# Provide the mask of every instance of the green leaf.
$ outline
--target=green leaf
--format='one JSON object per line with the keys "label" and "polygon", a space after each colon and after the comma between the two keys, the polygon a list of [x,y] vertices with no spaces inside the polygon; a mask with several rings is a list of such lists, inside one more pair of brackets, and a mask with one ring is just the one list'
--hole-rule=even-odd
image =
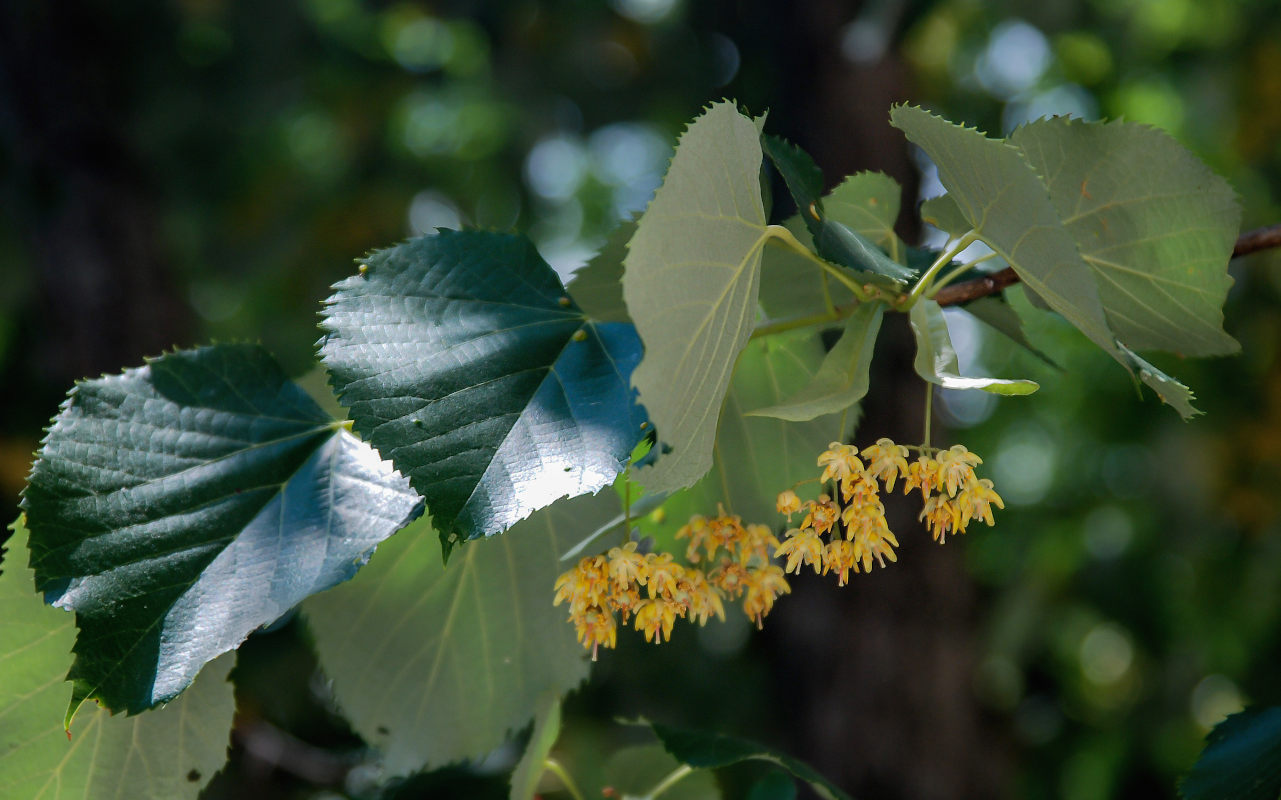
{"label": "green leaf", "polygon": [[359,734],[382,752],[389,777],[484,754],[501,744],[508,731],[526,725],[544,693],[563,694],[586,678],[589,662],[563,607],[552,606],[554,579],[567,568],[558,556],[618,512],[618,497],[609,490],[556,503],[513,527],[506,535],[467,543],[445,568],[424,519],[384,544],[355,580],[309,599],[304,606],[323,668],[332,679],[335,699]]}
{"label": "green leaf", "polygon": [[976,299],[965,304],[961,308],[1025,349],[1050,366],[1057,368],[1058,365],[1031,342],[1024,331],[1023,322],[1017,312],[1001,297],[989,296]]}
{"label": "green leaf", "polygon": [[848,795],[802,761],[754,742],[724,735],[683,729],[656,723],[648,723],[669,753],[681,762],[697,768],[715,769],[750,760],[773,763],[787,770],[796,777],[807,782],[817,795],[828,800],[848,800]]}
{"label": "green leaf", "polygon": [[495,534],[559,498],[593,492],[612,483],[640,436],[644,414],[634,403],[628,375],[640,356],[640,344],[631,325],[592,322],[571,302],[555,272],[523,236],[474,231],[440,231],[373,254],[360,274],[341,281],[324,309],[322,357],[357,430],[401,471],[425,498],[446,551],[453,541]]}
{"label": "green leaf", "polygon": [[[605,763],[602,770],[605,786],[615,790],[610,796],[637,799],[654,797],[651,792],[663,778],[681,767],[681,763],[658,744],[647,744],[618,749]],[[694,770],[657,796],[665,800],[719,800],[722,796],[713,774],[706,770]],[[603,792],[595,796],[605,796]]]}
{"label": "green leaf", "polygon": [[1180,782],[1180,795],[1187,800],[1276,800],[1281,794],[1281,706],[1248,709],[1228,717],[1210,732],[1205,749],[1191,770]]}
{"label": "green leaf", "polygon": [[537,701],[534,725],[529,741],[511,776],[510,800],[534,800],[539,782],[544,772],[544,764],[560,734],[561,722],[561,700],[559,694],[550,691],[543,694]]}
{"label": "green leaf", "polygon": [[894,226],[899,215],[902,189],[892,177],[879,172],[863,171],[848,176],[823,199],[823,211],[828,218],[845,225],[877,246],[891,252],[897,241]]}
{"label": "green leaf", "polygon": [[921,206],[920,213],[922,220],[947,234],[951,238],[955,239],[963,236],[974,228],[950,194],[944,194],[924,201]]}
{"label": "green leaf", "polygon": [[861,399],[867,393],[869,382],[868,373],[875,343],[885,308],[883,303],[863,303],[845,321],[843,335],[827,354],[811,380],[782,403],[747,412],[747,416],[765,416],[799,422],[811,420],[816,417],[845,410]]}
{"label": "green leaf", "polygon": [[1130,122],[1091,123],[1054,116],[1017,128],[1009,138],[1043,179],[1058,215],[1096,276],[1099,293],[1113,331],[1129,348],[1164,350],[1188,356],[1222,355],[1237,351],[1240,345],[1222,330],[1222,307],[1232,280],[1226,272],[1240,223],[1240,207],[1231,187],[1164,131]]}
{"label": "green leaf", "polygon": [[692,488],[672,495],[664,502],[661,522],[651,515],[638,520],[643,532],[671,542],[674,532],[694,514],[715,514],[719,503],[748,522],[771,524],[780,519],[774,507],[777,494],[803,479],[817,477],[816,458],[833,439],[843,439],[856,414],[824,416],[807,422],[790,422],[772,417],[746,416],[747,411],[779,404],[790,387],[807,384],[812,379],[823,357],[822,347],[815,335],[798,332],[753,340],[743,352],[719,424],[712,470]]}
{"label": "green leaf", "polygon": [[737,356],[747,342],[756,319],[761,250],[769,236],[758,182],[762,156],[758,126],[728,102],[714,104],[683,133],[666,177],[640,222],[626,258],[623,286],[625,300],[646,351],[632,378],[662,442],[669,448],[652,467],[640,470],[636,478],[650,490],[671,490],[691,485],[710,469],[716,424]]}
{"label": "green leaf", "polygon": [[622,296],[623,265],[627,244],[635,233],[637,226],[636,219],[623,221],[607,238],[599,253],[575,273],[567,288],[571,297],[587,315],[593,319],[606,322],[632,322]]}
{"label": "green leaf", "polygon": [[106,798],[149,800],[178,800],[195,797],[225,761],[234,709],[233,689],[226,679],[232,663],[230,655],[215,661],[188,692],[169,705],[135,717],[114,716],[95,706],[79,715],[70,741],[62,723],[72,687],[63,681],[75,632],[72,614],[45,605],[34,587],[33,572],[21,564],[27,545],[27,532],[20,519],[14,526],[0,577],[0,799],[25,800],[38,797],[91,800]]}
{"label": "green leaf", "polygon": [[914,366],[918,374],[928,382],[950,389],[977,389],[996,394],[1009,395],[1026,395],[1035,392],[1040,387],[1035,381],[960,377],[956,353],[952,345],[942,310],[935,301],[922,298],[909,311],[910,322],[917,344],[917,351]]}
{"label": "green leaf", "polygon": [[76,385],[49,429],[22,500],[31,533],[32,566],[47,603],[77,612],[76,660],[68,677],[77,684],[69,716],[88,697],[114,710],[141,711],[181,693],[205,663],[239,645],[254,629],[272,622],[310,594],[351,578],[377,544],[421,511],[421,501],[389,464],[328,416],[256,345],[222,345],[166,354],[142,367]]}

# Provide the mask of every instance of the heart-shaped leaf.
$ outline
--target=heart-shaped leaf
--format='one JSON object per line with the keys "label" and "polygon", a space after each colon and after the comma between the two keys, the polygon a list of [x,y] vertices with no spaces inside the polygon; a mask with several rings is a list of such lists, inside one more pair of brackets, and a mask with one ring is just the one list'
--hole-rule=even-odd
{"label": "heart-shaped leaf", "polygon": [[72,687],[61,679],[71,659],[70,651],[76,635],[73,614],[46,606],[34,587],[33,572],[22,564],[26,556],[28,534],[20,519],[14,526],[0,574],[0,798],[11,800],[46,797],[62,800],[99,800],[106,797],[145,800],[193,800],[225,762],[234,708],[233,688],[227,681],[233,658],[226,655],[207,668],[189,691],[169,705],[138,716],[111,715],[106,709],[91,707],[79,716],[70,740],[62,724]]}
{"label": "heart-shaped leaf", "polygon": [[[1124,229],[1103,247],[1129,259],[1133,254],[1150,252],[1143,239],[1152,228],[1170,224],[1160,220],[1160,197],[1137,197],[1110,181],[1080,194],[1080,185],[1051,189],[1055,178],[1039,171],[1024,150],[1008,141],[988,138],[975,129],[962,127],[913,106],[898,106],[891,110],[891,121],[934,160],[954,208],[942,200],[933,210],[951,219],[939,222],[949,228],[958,228],[957,210],[977,236],[1002,257],[1018,274],[1027,287],[1188,419],[1198,412],[1190,405],[1191,391],[1123,346],[1112,330],[1111,317],[1132,310],[1128,300],[1117,301],[1126,292],[1101,292],[1095,269],[1082,257],[1089,252],[1100,258],[1091,241],[1108,224]],[[1202,211],[1214,230],[1199,231],[1209,249],[1230,228],[1227,251],[1222,254],[1222,264],[1213,264],[1199,252],[1188,263],[1195,273],[1188,283],[1194,288],[1220,284],[1214,273],[1225,271],[1235,226],[1228,226],[1216,188]],[[1175,193],[1181,209],[1172,219],[1183,219],[1195,186],[1208,186],[1205,168],[1191,169],[1183,158],[1175,159],[1174,175],[1162,180],[1167,190]],[[1143,317],[1167,336],[1179,337],[1178,324],[1168,324],[1179,315],[1159,312]],[[1162,268],[1148,263],[1129,265],[1120,268],[1142,270],[1141,282],[1158,283],[1168,278]],[[1163,305],[1174,301],[1153,285],[1150,292],[1133,300]],[[1218,325],[1202,304],[1192,313],[1199,321],[1193,328]],[[1091,164],[1106,158],[1109,144],[1105,137],[1094,144]],[[1131,219],[1119,208],[1134,205],[1139,219]],[[1053,163],[1050,154],[1037,156],[1043,167]],[[1085,216],[1093,216],[1092,229],[1080,225]],[[1153,243],[1156,252],[1165,252],[1166,242]],[[1064,196],[1069,189],[1077,194],[1070,199]]]}
{"label": "heart-shaped leaf", "polygon": [[90,696],[113,710],[142,711],[181,693],[207,661],[238,646],[254,629],[274,621],[308,595],[350,578],[377,544],[421,512],[421,502],[401,475],[325,413],[257,345],[221,345],[167,354],[138,369],[77,384],[50,427],[23,498],[37,583],[50,604],[75,611],[79,632],[70,677],[76,684],[70,714]]}
{"label": "heart-shaped leaf", "polygon": [[674,490],[691,485],[710,469],[717,421],[734,365],[756,322],[761,249],[769,237],[759,182],[762,154],[758,126],[728,102],[714,104],[690,125],[680,139],[669,170],[629,244],[623,284],[624,297],[646,352],[632,379],[666,449],[654,465],[640,470],[636,478],[651,490]]}
{"label": "heart-shaped leaf", "polygon": [[590,663],[563,606],[553,606],[554,581],[568,567],[559,556],[619,512],[619,501],[612,489],[561,501],[525,519],[503,535],[466,543],[446,567],[441,561],[426,518],[384,544],[355,580],[309,599],[303,606],[324,669],[333,680],[334,699],[358,732],[382,753],[386,775],[405,775],[423,768],[481,756],[496,748],[510,731],[526,724],[547,694],[562,695],[586,679]]}
{"label": "heart-shaped leaf", "polygon": [[523,236],[474,231],[440,231],[373,254],[359,274],[337,284],[324,312],[321,355],[356,429],[401,471],[424,497],[446,550],[455,541],[496,534],[559,498],[593,492],[613,482],[642,434],[643,411],[635,405],[628,377],[640,356],[640,344],[630,324],[592,322],[571,301],[555,272]]}

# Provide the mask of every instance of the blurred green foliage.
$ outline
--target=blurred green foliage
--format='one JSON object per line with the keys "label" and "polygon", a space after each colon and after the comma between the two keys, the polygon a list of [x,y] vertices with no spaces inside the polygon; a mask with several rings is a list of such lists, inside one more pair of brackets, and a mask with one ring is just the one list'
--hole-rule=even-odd
{"label": "blurred green foliage", "polygon": [[[1241,195],[1247,228],[1281,219],[1281,18],[1265,0],[921,1],[807,5],[656,0],[395,3],[352,0],[75,2],[60,20],[34,0],[19,1],[3,14],[7,73],[0,124],[0,268],[7,290],[1,298],[0,485],[12,503],[43,425],[76,375],[49,367],[41,349],[65,336],[47,312],[60,293],[99,291],[94,286],[48,285],[39,263],[50,242],[36,235],[75,187],[84,152],[37,153],[30,132],[79,127],[89,142],[111,139],[128,158],[110,162],[153,208],[167,293],[187,328],[156,332],[164,345],[259,338],[297,375],[312,368],[317,304],[363,253],[440,225],[526,230],[563,274],[583,263],[622,217],[644,207],[661,176],[680,126],[710,99],[735,96],[782,134],[815,121],[794,99],[840,70],[892,63],[906,76],[906,97],[995,134],[1047,113],[1126,118],[1163,126],[1230,180]],[[975,341],[983,369],[961,362],[964,374],[1023,374],[1044,387],[1028,400],[944,392],[939,408],[955,439],[981,454],[1010,506],[995,526],[955,540],[981,593],[980,654],[971,697],[1013,743],[1006,785],[1010,796],[1083,798],[1173,795],[1176,777],[1191,765],[1210,726],[1245,703],[1281,703],[1281,492],[1281,257],[1271,252],[1234,261],[1225,327],[1243,343],[1240,357],[1177,364],[1208,414],[1189,425],[1138,397],[1125,375],[1066,326],[1049,318],[1030,333],[1065,370],[1060,374],[949,313],[958,350]],[[735,623],[692,630],[660,649],[627,635],[568,705],[561,760],[590,777],[614,746],[645,743],[608,722],[620,713],[729,730],[780,746],[787,711],[772,639]],[[375,797],[359,740],[329,711],[303,626],[291,622],[249,641],[236,669],[240,715],[233,762],[209,790],[209,797]],[[500,775],[520,754],[512,744],[480,764],[406,782],[388,797],[503,796]],[[156,353],[147,349],[92,368],[112,372]],[[806,40],[840,57],[825,61],[795,51]],[[66,81],[36,67],[53,61],[86,80]],[[904,765],[929,770],[929,753],[904,753]],[[940,191],[924,163],[921,197]],[[728,786],[747,787],[752,776],[727,775]],[[22,88],[50,101],[24,104]]]}

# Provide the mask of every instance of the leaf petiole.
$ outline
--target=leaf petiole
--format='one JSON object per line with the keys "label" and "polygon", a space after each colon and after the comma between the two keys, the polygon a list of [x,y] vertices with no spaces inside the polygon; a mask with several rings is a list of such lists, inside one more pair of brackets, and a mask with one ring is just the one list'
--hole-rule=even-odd
{"label": "leaf petiole", "polygon": [[776,241],[818,265],[826,274],[830,275],[845,286],[859,300],[864,302],[874,299],[874,293],[870,292],[843,272],[814,253],[794,236],[791,231],[780,225],[768,225],[765,230],[767,241]]}
{"label": "leaf petiole", "polygon": [[897,305],[898,309],[904,311],[909,310],[930,287],[934,279],[942,269],[950,263],[954,257],[978,240],[977,232],[971,231],[958,239],[951,247],[944,250],[927,270],[920,277],[909,293]]}
{"label": "leaf petiole", "polygon": [[687,764],[683,764],[666,776],[647,793],[636,799],[639,800],[653,800],[658,797],[688,775],[692,773],[694,768]]}
{"label": "leaf petiole", "polygon": [[584,800],[584,797],[578,788],[572,777],[564,767],[559,762],[549,756],[544,760],[543,765],[545,770],[553,773],[561,782],[565,789],[571,796],[575,800]]}

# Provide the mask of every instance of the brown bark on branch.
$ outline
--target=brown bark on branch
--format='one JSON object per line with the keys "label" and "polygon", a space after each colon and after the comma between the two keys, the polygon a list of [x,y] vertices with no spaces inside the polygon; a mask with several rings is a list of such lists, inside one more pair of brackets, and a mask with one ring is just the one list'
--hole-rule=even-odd
{"label": "brown bark on branch", "polygon": [[[1008,267],[992,274],[942,288],[933,298],[942,306],[960,305],[982,297],[994,294],[1013,284],[1017,283],[1021,280],[1012,268]],[[1248,231],[1240,235],[1234,246],[1233,257],[1244,255],[1271,248],[1281,247],[1281,223]]]}

